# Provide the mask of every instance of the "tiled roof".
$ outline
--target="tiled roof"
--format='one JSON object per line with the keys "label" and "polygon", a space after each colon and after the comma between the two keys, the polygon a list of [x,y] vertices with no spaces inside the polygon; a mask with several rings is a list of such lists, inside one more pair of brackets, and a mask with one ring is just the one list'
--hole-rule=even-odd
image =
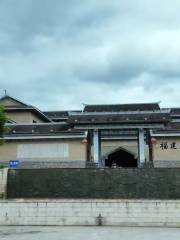
{"label": "tiled roof", "polygon": [[64,135],[79,135],[84,134],[84,132],[75,130],[71,128],[70,127],[68,124],[54,124],[51,123],[47,124],[21,124],[17,125],[17,124],[8,125],[8,131],[6,135],[4,136],[20,136],[25,135],[38,136],[49,135],[53,136]]}
{"label": "tiled roof", "polygon": [[55,118],[68,118],[68,111],[46,111],[42,113],[46,114],[45,115],[52,119]]}
{"label": "tiled roof", "polygon": [[99,105],[85,105],[84,110],[82,111],[87,112],[111,112],[128,111],[151,111],[160,110],[159,104],[157,103],[136,103],[134,104],[123,104]]}
{"label": "tiled roof", "polygon": [[180,108],[171,108],[171,113],[172,117],[174,115],[180,115]]}
{"label": "tiled roof", "polygon": [[167,135],[165,134],[169,134],[173,135],[180,134],[180,122],[171,122],[167,125],[168,126],[162,129],[157,129],[152,131],[153,134],[162,134],[163,136],[163,134]]}
{"label": "tiled roof", "polygon": [[43,112],[48,118],[53,119],[67,119],[69,115],[69,112],[82,112],[78,110],[79,111],[47,111]]}
{"label": "tiled roof", "polygon": [[180,134],[180,128],[179,130],[177,129],[159,129],[157,130],[153,130],[152,132],[153,134],[151,135],[155,134],[159,134],[164,135],[169,134],[173,135],[173,133],[175,137],[176,134]]}
{"label": "tiled roof", "polygon": [[169,113],[166,113],[158,111],[156,112],[133,112],[127,113],[129,112],[123,113],[105,113],[107,114],[101,113],[92,113],[80,114],[74,115],[76,114],[71,115],[68,120],[68,123],[77,125],[80,124],[89,124],[118,123],[144,123],[163,122],[161,123],[169,122],[171,118]]}
{"label": "tiled roof", "polygon": [[169,128],[172,129],[180,129],[180,122],[171,122]]}

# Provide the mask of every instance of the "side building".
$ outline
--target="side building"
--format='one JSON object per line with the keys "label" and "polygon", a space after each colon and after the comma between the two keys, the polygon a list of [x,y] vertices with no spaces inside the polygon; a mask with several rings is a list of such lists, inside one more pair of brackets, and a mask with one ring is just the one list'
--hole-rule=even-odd
{"label": "side building", "polygon": [[37,167],[85,167],[86,163],[86,145],[83,140],[87,137],[87,131],[78,131],[70,128],[66,122],[54,122],[46,115],[36,108],[9,96],[1,97],[0,103],[4,108],[8,118],[7,131],[4,137],[5,143],[0,148],[0,164],[7,164],[11,160],[19,160],[19,167],[28,167],[26,168]]}

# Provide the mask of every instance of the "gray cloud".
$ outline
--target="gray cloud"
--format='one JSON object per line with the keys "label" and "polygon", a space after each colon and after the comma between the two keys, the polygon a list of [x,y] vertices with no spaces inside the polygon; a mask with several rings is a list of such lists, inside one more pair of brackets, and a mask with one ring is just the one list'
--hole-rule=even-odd
{"label": "gray cloud", "polygon": [[176,0],[172,2],[168,0],[163,1],[147,0],[120,1],[70,0],[65,1],[53,0],[26,0],[22,1],[6,0],[0,0],[0,90],[7,89],[10,94],[43,109],[54,109],[77,108],[81,107],[81,103],[104,103],[162,101],[162,106],[173,105],[179,106],[180,70],[179,66],[180,58],[180,17],[179,12],[180,2]]}

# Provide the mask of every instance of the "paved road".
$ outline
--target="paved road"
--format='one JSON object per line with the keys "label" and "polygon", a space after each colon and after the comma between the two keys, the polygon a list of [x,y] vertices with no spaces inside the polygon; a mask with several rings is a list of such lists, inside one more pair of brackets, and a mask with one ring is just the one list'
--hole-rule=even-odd
{"label": "paved road", "polygon": [[111,227],[0,227],[0,240],[117,240],[160,240],[180,240],[180,229],[176,228],[129,228]]}

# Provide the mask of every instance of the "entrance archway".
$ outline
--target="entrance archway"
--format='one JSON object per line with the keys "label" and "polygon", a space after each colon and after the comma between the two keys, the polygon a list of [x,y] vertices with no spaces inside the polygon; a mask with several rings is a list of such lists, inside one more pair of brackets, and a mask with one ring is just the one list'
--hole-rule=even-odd
{"label": "entrance archway", "polygon": [[135,158],[134,154],[130,152],[123,148],[118,148],[106,155],[105,160],[105,166],[110,167],[116,166],[119,167],[137,167],[137,158]]}

